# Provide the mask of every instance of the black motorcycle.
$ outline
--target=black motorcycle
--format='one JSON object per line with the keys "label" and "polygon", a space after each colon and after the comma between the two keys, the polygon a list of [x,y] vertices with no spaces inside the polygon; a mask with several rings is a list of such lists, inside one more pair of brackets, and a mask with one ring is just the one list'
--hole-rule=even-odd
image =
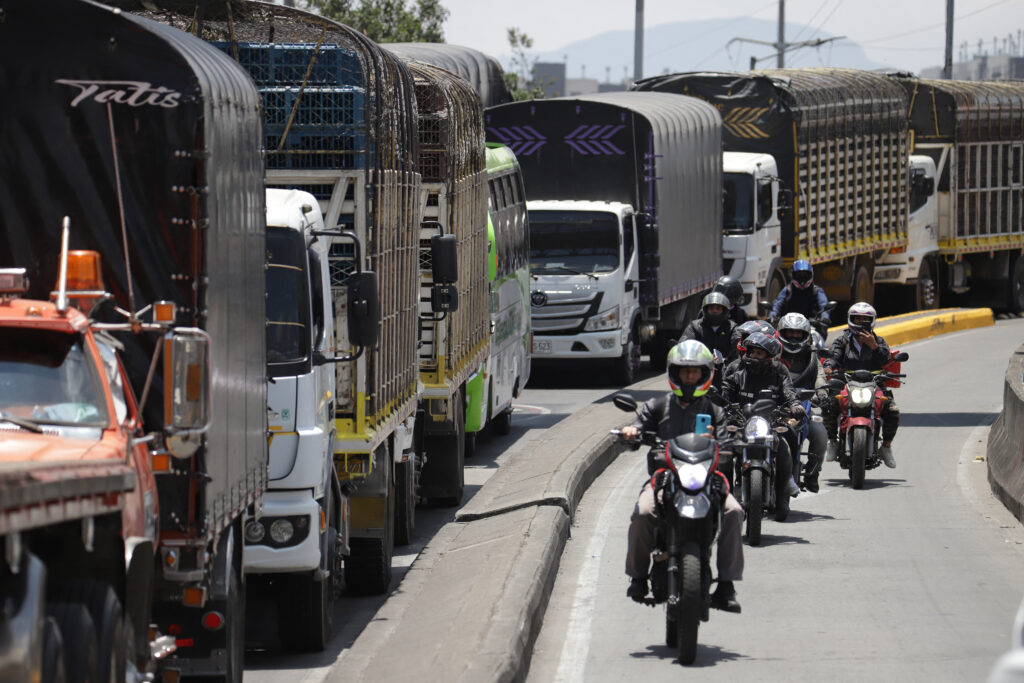
{"label": "black motorcycle", "polygon": [[[676,437],[668,442],[660,441],[653,432],[643,432],[640,442],[628,442],[635,447],[645,443],[656,450],[658,466],[651,478],[659,523],[652,552],[651,591],[653,597],[643,600],[647,605],[666,604],[666,645],[677,648],[680,664],[691,664],[696,658],[699,623],[709,619],[712,577],[711,562],[712,548],[721,525],[722,497],[714,483],[714,478],[722,476],[718,471],[719,455],[716,441],[703,435],[689,434]],[[636,402],[629,396],[618,394],[612,398],[616,407],[628,412],[636,412]]]}

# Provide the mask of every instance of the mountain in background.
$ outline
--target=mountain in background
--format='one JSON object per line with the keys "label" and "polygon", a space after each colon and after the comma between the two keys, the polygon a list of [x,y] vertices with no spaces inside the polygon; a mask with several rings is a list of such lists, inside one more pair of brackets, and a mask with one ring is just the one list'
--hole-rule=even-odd
{"label": "mountain in background", "polygon": [[[645,76],[696,70],[749,70],[751,56],[762,58],[773,54],[773,47],[737,41],[727,48],[726,44],[736,36],[769,42],[777,38],[777,21],[743,17],[664,24],[646,28],[643,67]],[[590,38],[571,43],[559,49],[529,55],[541,62],[567,63],[567,78],[588,78],[617,83],[633,76],[634,31],[631,27],[623,30],[606,32]],[[901,65],[876,62],[868,58],[860,46],[845,38],[816,47],[805,47],[786,53],[786,67],[845,67],[866,70],[897,67]],[[790,42],[835,37],[830,34],[815,31],[799,24],[786,23],[786,40]],[[757,68],[775,68],[776,62],[774,57],[758,62]],[[508,68],[511,58],[507,54],[498,56],[504,68]]]}

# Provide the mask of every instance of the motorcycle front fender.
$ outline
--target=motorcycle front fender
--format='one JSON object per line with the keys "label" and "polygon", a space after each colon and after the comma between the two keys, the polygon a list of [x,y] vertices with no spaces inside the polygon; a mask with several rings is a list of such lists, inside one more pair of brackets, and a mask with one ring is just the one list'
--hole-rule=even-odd
{"label": "motorcycle front fender", "polygon": [[869,430],[873,428],[873,419],[869,417],[850,417],[847,422],[847,427],[848,431],[852,432],[854,428],[861,427],[868,428]]}

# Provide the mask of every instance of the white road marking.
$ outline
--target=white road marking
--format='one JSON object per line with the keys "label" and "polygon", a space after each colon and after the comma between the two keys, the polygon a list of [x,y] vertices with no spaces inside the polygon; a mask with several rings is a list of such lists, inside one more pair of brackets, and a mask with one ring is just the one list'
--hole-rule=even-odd
{"label": "white road marking", "polygon": [[513,414],[519,413],[532,414],[550,414],[550,409],[544,407],[525,404],[513,404]]}
{"label": "white road marking", "polygon": [[566,634],[555,679],[556,683],[580,683],[585,680],[585,672],[591,638],[591,630],[603,550],[615,516],[620,514],[621,502],[629,492],[637,492],[635,484],[639,479],[637,470],[647,461],[643,458],[638,458],[636,467],[626,467],[616,484],[617,492],[606,499],[586,551],[586,557],[580,570],[571,608]]}

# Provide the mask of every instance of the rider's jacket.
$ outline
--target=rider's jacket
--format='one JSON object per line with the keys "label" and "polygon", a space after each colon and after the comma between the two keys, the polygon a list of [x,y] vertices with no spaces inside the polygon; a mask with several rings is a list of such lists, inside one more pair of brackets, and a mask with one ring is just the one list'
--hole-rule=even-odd
{"label": "rider's jacket", "polygon": [[821,389],[825,384],[824,372],[822,366],[813,350],[808,349],[800,353],[791,355],[784,352],[782,359],[782,364],[788,368],[790,377],[795,389]]}
{"label": "rider's jacket", "polygon": [[733,359],[737,353],[736,345],[732,340],[736,324],[728,318],[715,329],[701,316],[689,323],[684,331],[680,341],[691,339],[696,339],[713,351],[718,350],[723,356],[727,362]]}
{"label": "rider's jacket", "polygon": [[890,350],[883,337],[873,333],[878,346],[874,351],[865,344],[855,343],[853,331],[847,330],[831,344],[829,356],[824,362],[826,366],[832,369],[855,370],[881,370],[890,360]]}
{"label": "rider's jacket", "polygon": [[729,311],[729,318],[737,326],[749,321],[750,318],[746,311],[740,306],[732,306]]}
{"label": "rider's jacket", "polygon": [[[788,370],[779,363],[773,361],[767,370],[761,373],[751,373],[741,359],[727,366],[723,381],[722,396],[731,403],[743,404],[752,403],[761,398],[772,398],[782,408],[799,403]],[[767,390],[771,393],[761,393]]]}
{"label": "rider's jacket", "polygon": [[[682,404],[673,393],[667,391],[664,395],[649,400],[640,406],[638,418],[631,425],[643,431],[655,431],[659,439],[667,441],[677,436],[695,431],[696,415],[703,413],[711,416],[711,423],[715,430],[715,438],[721,442],[725,438],[726,432],[723,426],[726,422],[723,409],[713,403],[704,395],[687,404]],[[656,453],[653,448],[648,454],[648,471],[650,475],[660,467],[664,466],[663,453]]]}
{"label": "rider's jacket", "polygon": [[812,285],[805,289],[798,288],[791,283],[782,289],[773,303],[770,316],[777,319],[788,313],[793,312],[801,313],[809,320],[813,320],[820,315],[823,321],[827,324],[829,320],[829,313],[824,311],[828,301],[827,296],[822,288],[816,285]]}

